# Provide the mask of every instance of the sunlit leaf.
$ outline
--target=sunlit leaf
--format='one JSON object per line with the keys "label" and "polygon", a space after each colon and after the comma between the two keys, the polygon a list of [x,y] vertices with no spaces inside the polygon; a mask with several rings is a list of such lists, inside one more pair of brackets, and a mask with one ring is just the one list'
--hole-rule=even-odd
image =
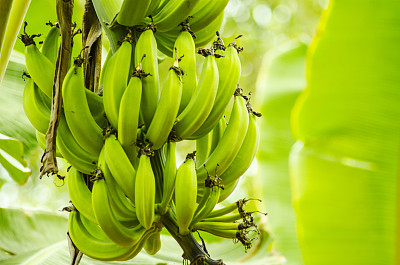
{"label": "sunlit leaf", "polygon": [[290,47],[274,56],[272,52],[268,53],[265,59],[265,65],[263,70],[270,69],[267,73],[262,72],[258,81],[258,90],[263,96],[261,112],[264,115],[258,119],[260,125],[261,139],[258,155],[259,169],[263,184],[263,199],[272,233],[275,237],[276,250],[280,252],[287,260],[287,264],[302,264],[301,254],[296,235],[295,220],[294,212],[291,201],[291,193],[288,160],[288,158],[291,147],[295,141],[292,136],[290,130],[290,114],[295,101],[299,94],[305,88],[305,56],[307,45],[301,44],[294,48]]}
{"label": "sunlit leaf", "polygon": [[[7,1],[12,3],[11,8],[8,19],[8,22],[1,25],[1,27],[6,27],[5,31],[4,40],[0,37],[0,52],[1,50],[0,57],[0,85],[2,81],[7,67],[10,56],[17,38],[18,33],[21,26],[26,13],[29,6],[30,0],[17,0],[13,1]],[[7,9],[7,5],[2,3],[1,8]]]}
{"label": "sunlit leaf", "polygon": [[307,63],[307,88],[297,103],[293,117],[293,130],[298,140],[291,152],[291,172],[293,191],[293,199],[297,220],[299,240],[305,264],[397,264],[400,260],[395,261],[395,256],[398,251],[398,178],[400,123],[400,89],[400,54],[398,50],[400,35],[400,2],[385,0],[376,5],[376,1],[349,1],[333,0],[330,4],[311,47]]}

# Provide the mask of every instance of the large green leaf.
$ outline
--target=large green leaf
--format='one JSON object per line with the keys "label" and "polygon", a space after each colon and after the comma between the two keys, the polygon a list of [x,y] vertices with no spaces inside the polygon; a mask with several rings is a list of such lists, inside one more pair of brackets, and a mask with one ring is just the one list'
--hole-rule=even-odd
{"label": "large green leaf", "polygon": [[297,103],[293,115],[293,131],[298,141],[292,149],[291,158],[291,171],[293,190],[293,200],[297,216],[298,236],[305,264],[395,264],[395,256],[398,249],[398,176],[400,124],[400,89],[400,54],[398,50],[400,38],[400,2],[388,0],[379,1],[333,0],[325,14],[309,54],[307,65],[307,88]]}
{"label": "large green leaf", "polygon": [[269,224],[273,235],[276,249],[287,258],[287,264],[302,264],[301,254],[296,235],[294,210],[292,206],[288,160],[290,150],[295,141],[292,136],[290,130],[290,114],[295,101],[299,94],[304,88],[306,84],[305,79],[305,55],[307,46],[302,44],[295,47],[290,47],[281,52],[269,52],[264,59],[264,66],[259,76],[257,91],[263,95],[261,111],[263,115],[259,120],[260,124],[261,140],[258,156],[260,174],[262,175],[263,191],[263,198],[268,216]]}

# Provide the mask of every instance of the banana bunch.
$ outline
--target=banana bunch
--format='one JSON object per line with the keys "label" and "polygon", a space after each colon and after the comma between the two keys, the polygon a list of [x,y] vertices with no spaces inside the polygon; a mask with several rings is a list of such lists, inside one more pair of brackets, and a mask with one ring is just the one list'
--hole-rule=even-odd
{"label": "banana bunch", "polygon": [[[100,75],[100,90],[84,87],[83,58],[75,57],[64,80],[62,88],[62,108],[57,135],[57,156],[64,158],[71,166],[68,171],[67,180],[68,189],[73,206],[69,217],[69,236],[77,247],[86,255],[99,260],[127,260],[133,258],[144,248],[148,254],[155,255],[161,247],[160,231],[173,223],[178,237],[186,236],[195,231],[202,231],[226,238],[232,238],[244,245],[247,250],[251,245],[253,234],[258,232],[252,213],[244,210],[245,199],[221,208],[218,204],[226,199],[234,190],[245,171],[250,167],[259,146],[259,130],[255,118],[262,115],[254,111],[250,104],[250,97],[245,95],[238,85],[241,69],[239,53],[242,49],[236,43],[237,37],[226,46],[218,32],[223,16],[223,11],[228,1],[167,0],[124,1],[116,17],[113,26],[128,26],[130,31],[113,54],[110,50]],[[23,106],[28,118],[37,131],[38,142],[45,148],[45,135],[50,121],[53,82],[60,30],[54,26],[48,34],[40,50],[34,40],[35,36],[24,33],[21,37],[26,46],[25,59],[30,78],[26,84],[23,96]],[[197,148],[177,167],[177,142],[185,140],[194,141]],[[171,66],[162,81],[158,58],[159,51],[171,56]],[[205,57],[199,75],[196,70],[199,55]],[[209,48],[197,48],[214,40]],[[229,119],[224,115],[230,112]]]}

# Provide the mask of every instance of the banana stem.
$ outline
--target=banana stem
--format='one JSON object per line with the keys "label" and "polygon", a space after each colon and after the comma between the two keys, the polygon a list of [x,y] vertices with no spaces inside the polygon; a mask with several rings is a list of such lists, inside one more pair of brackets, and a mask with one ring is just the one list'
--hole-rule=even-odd
{"label": "banana stem", "polygon": [[187,235],[183,235],[179,234],[178,226],[172,215],[171,211],[168,211],[166,214],[162,215],[160,220],[169,232],[174,239],[178,242],[183,251],[183,258],[189,260],[190,264],[201,265],[224,265],[223,260],[213,260],[209,255],[203,248],[196,240],[191,232]]}

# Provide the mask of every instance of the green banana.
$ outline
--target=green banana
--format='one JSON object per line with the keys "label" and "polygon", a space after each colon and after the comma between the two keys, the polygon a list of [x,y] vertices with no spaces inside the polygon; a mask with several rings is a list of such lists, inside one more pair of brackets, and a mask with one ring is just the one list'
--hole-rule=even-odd
{"label": "green banana", "polygon": [[248,116],[246,104],[246,99],[240,95],[236,95],[235,98],[229,122],[223,136],[215,149],[204,164],[197,168],[197,176],[199,182],[204,181],[207,175],[207,172],[215,172],[216,175],[220,175],[227,169],[234,159],[240,148],[244,140],[248,125]]}
{"label": "green banana", "polygon": [[32,38],[30,41],[24,42],[26,46],[25,49],[25,61],[27,69],[30,75],[34,81],[42,91],[47,97],[52,98],[52,90],[54,78],[55,70],[55,65],[45,55],[40,52]]}
{"label": "green banana", "polygon": [[55,66],[57,58],[58,54],[59,46],[60,30],[58,26],[52,26],[47,35],[44,41],[43,45],[41,49],[42,54],[45,55]]}
{"label": "green banana", "polygon": [[151,3],[151,0],[124,0],[122,4],[121,8],[116,18],[117,22],[121,25],[127,26],[130,27],[137,25],[146,17],[147,13],[147,11]]}
{"label": "green banana", "polygon": [[154,12],[158,9],[161,2],[161,0],[151,0],[151,1],[146,13],[146,17],[152,15],[153,15]]}
{"label": "green banana", "polygon": [[97,219],[98,223],[106,235],[113,241],[119,245],[124,246],[132,246],[136,244],[144,234],[148,230],[141,225],[131,227],[126,226],[117,220],[112,210],[109,200],[106,184],[104,179],[99,179],[94,182],[92,190],[92,198],[93,210]]}
{"label": "green banana", "polygon": [[103,145],[103,130],[95,121],[90,111],[87,100],[84,84],[82,67],[78,66],[71,67],[66,76],[63,83],[62,92],[65,117],[68,125],[77,142],[88,152],[94,155],[98,155]]}
{"label": "green banana", "polygon": [[257,152],[258,147],[260,138],[259,130],[256,121],[256,116],[251,112],[249,112],[249,123],[245,138],[242,145],[235,158],[231,164],[220,177],[223,180],[224,184],[229,184],[236,181],[239,177],[245,173],[245,172],[250,166]]}
{"label": "green banana", "polygon": [[212,131],[205,135],[197,139],[196,140],[196,151],[197,149],[196,158],[196,168],[200,167],[203,163],[205,163],[210,154],[214,151],[222,136],[226,128],[226,122],[224,117],[222,117],[219,122],[218,124]]}
{"label": "green banana", "polygon": [[206,231],[211,230],[242,230],[241,227],[241,223],[219,222],[199,222],[193,226],[193,229],[198,230]]}
{"label": "green banana", "polygon": [[[182,30],[182,26],[180,25],[169,31],[165,32],[161,32],[157,31],[155,35],[157,42],[159,50],[169,57],[173,57],[174,48],[174,44],[177,38]],[[216,31],[220,30],[223,20],[223,13],[221,13],[215,20],[206,27],[198,31],[195,31],[194,34],[196,37],[194,41],[196,47],[203,47],[210,43],[214,39]],[[189,20],[190,30],[193,25]]]}
{"label": "green banana", "polygon": [[162,32],[170,30],[177,26],[186,19],[191,12],[195,7],[200,0],[169,0],[171,1],[166,1],[166,3],[160,11],[152,17],[153,21],[156,26],[158,30]]}
{"label": "green banana", "polygon": [[145,233],[141,238],[139,242],[135,245],[136,247],[130,254],[127,259],[131,259],[137,256],[141,251],[145,245],[147,241],[153,234],[157,232],[157,230],[152,227],[153,228],[151,228],[145,232]]}
{"label": "green banana", "polygon": [[131,62],[132,50],[132,45],[128,41],[124,41],[118,49],[109,60],[106,67],[105,66],[104,73],[102,78],[103,84],[103,97],[104,109],[107,117],[113,128],[117,129],[118,127],[119,114],[120,102],[124,92],[127,86]]}
{"label": "green banana", "polygon": [[204,135],[211,131],[216,125],[224,113],[224,111],[235,91],[240,77],[241,67],[240,60],[238,54],[238,49],[234,41],[226,49],[225,51],[221,50],[217,50],[216,52],[224,56],[217,61],[219,76],[218,90],[216,96],[215,102],[210,114],[199,129],[192,135],[193,139]]}
{"label": "green banana", "polygon": [[146,128],[149,128],[153,117],[156,111],[157,105],[159,98],[160,85],[158,65],[157,48],[157,44],[151,29],[148,29],[141,33],[137,41],[135,49],[135,65],[138,65],[141,61],[142,63],[143,72],[150,75],[143,79],[143,89],[141,103],[141,112]]}
{"label": "green banana", "polygon": [[221,12],[219,16],[212,22],[206,27],[202,29],[195,32],[196,36],[196,41],[195,39],[196,47],[203,47],[208,44],[214,39],[215,35],[215,34],[221,27],[222,23],[224,19],[224,12]]}
{"label": "green banana", "polygon": [[126,260],[130,259],[130,255],[136,248],[136,246],[127,247],[121,246],[115,243],[106,236],[103,231],[98,225],[87,220],[84,221],[85,217],[78,212],[72,211],[69,216],[68,225],[68,229],[71,239],[78,249],[84,254],[90,257],[95,259],[104,261],[121,260]]}
{"label": "green banana", "polygon": [[242,214],[238,213],[233,214],[216,217],[210,218],[206,218],[202,221],[207,222],[234,222],[238,221],[242,219]]}
{"label": "green banana", "polygon": [[153,150],[158,150],[163,146],[167,139],[175,122],[178,111],[181,98],[182,90],[182,70],[178,64],[178,58],[176,58],[173,66],[170,68],[168,76],[164,86],[162,90],[160,99],[155,113],[151,123],[147,131],[146,136],[146,141],[150,143]]}
{"label": "green banana", "polygon": [[189,21],[191,26],[191,30],[195,31],[195,32],[200,30],[206,27],[216,19],[224,10],[229,1],[230,0],[219,0],[217,1],[213,0],[206,1],[200,1],[195,7],[189,16],[191,17]]}
{"label": "green banana", "polygon": [[162,200],[159,209],[160,214],[164,214],[167,210],[168,205],[172,198],[174,193],[175,184],[176,170],[177,172],[176,165],[176,142],[167,142],[165,149],[165,153],[166,159],[163,174],[163,191]]}
{"label": "green banana", "polygon": [[218,202],[220,194],[220,192],[223,186],[220,185],[220,183],[221,179],[217,177],[209,177],[206,181],[206,188],[211,189],[211,191],[206,202],[202,208],[201,206],[201,202],[198,207],[201,210],[197,210],[197,213],[193,218],[191,222],[190,227],[192,227],[197,223],[206,218],[212,211]]}
{"label": "green banana", "polygon": [[183,84],[182,89],[182,95],[180,103],[179,108],[178,114],[180,114],[188,104],[193,94],[197,87],[196,59],[195,45],[192,34],[184,29],[178,36],[175,42],[174,49],[174,54],[175,58],[181,58],[180,66],[183,70],[182,81]]}
{"label": "green banana", "polygon": [[89,153],[81,147],[72,134],[67,124],[66,119],[63,112],[60,117],[58,130],[57,131],[57,137],[56,139],[57,145],[64,159],[68,161],[71,165],[80,171],[86,174],[93,174],[97,167],[97,157]]}
{"label": "green banana", "polygon": [[105,180],[110,203],[112,209],[115,213],[118,220],[123,220],[132,223],[136,220],[138,225],[139,223],[136,217],[136,210],[132,203],[125,195],[122,189],[117,183],[111,173],[106,162],[105,153],[105,148],[104,146],[99,156],[98,165]]}
{"label": "green banana", "polygon": [[192,220],[194,213],[196,209],[197,187],[195,165],[194,156],[193,154],[189,154],[183,164],[179,168],[176,173],[175,188],[175,195],[176,217],[179,229],[180,234],[184,235],[189,233],[189,226]]}
{"label": "green banana", "polygon": [[27,117],[31,123],[40,133],[45,134],[47,133],[48,128],[50,120],[51,111],[48,106],[44,101],[40,94],[42,93],[38,87],[34,83],[33,79],[29,79],[26,84],[24,89],[23,96],[23,105],[24,111]]}
{"label": "green banana", "polygon": [[214,210],[206,217],[208,218],[212,218],[222,216],[232,212],[236,210],[240,213],[244,211],[243,208],[245,204],[248,200],[244,199],[241,199],[237,201],[229,204],[219,209],[215,210]]}
{"label": "green banana", "polygon": [[72,202],[72,203],[77,210],[90,221],[97,224],[97,220],[94,213],[92,205],[92,194],[87,185],[84,179],[83,174],[73,167],[71,167],[68,172],[67,179],[68,193]]}
{"label": "green banana", "polygon": [[204,136],[197,139],[196,140],[196,167],[200,167],[207,159],[211,151],[211,146],[213,133],[211,132],[208,134],[207,134]]}
{"label": "green banana", "polygon": [[155,232],[147,239],[144,245],[144,248],[146,252],[150,255],[154,255],[160,250],[161,246],[161,240],[160,235],[161,237],[161,232]]}
{"label": "green banana", "polygon": [[154,174],[151,166],[150,157],[143,153],[140,157],[140,159],[135,182],[135,199],[136,213],[141,225],[147,229],[151,227],[155,217],[155,190],[156,190]]}
{"label": "green banana", "polygon": [[198,87],[195,93],[187,106],[177,118],[177,122],[174,126],[176,137],[183,140],[192,135],[203,123],[209,114],[212,108],[218,88],[219,75],[215,56],[212,50],[203,50],[205,54],[206,58],[203,65]]}
{"label": "green banana", "polygon": [[129,158],[132,163],[137,157],[137,149],[136,145],[137,135],[137,131],[139,123],[140,104],[142,93],[142,76],[141,63],[133,74],[125,91],[121,99],[119,110],[118,131],[118,138],[121,144]]}
{"label": "green banana", "polygon": [[120,143],[114,135],[110,135],[105,141],[105,156],[106,162],[114,178],[118,184],[122,189],[127,197],[135,204],[135,183],[136,171],[132,165],[124,150]]}

